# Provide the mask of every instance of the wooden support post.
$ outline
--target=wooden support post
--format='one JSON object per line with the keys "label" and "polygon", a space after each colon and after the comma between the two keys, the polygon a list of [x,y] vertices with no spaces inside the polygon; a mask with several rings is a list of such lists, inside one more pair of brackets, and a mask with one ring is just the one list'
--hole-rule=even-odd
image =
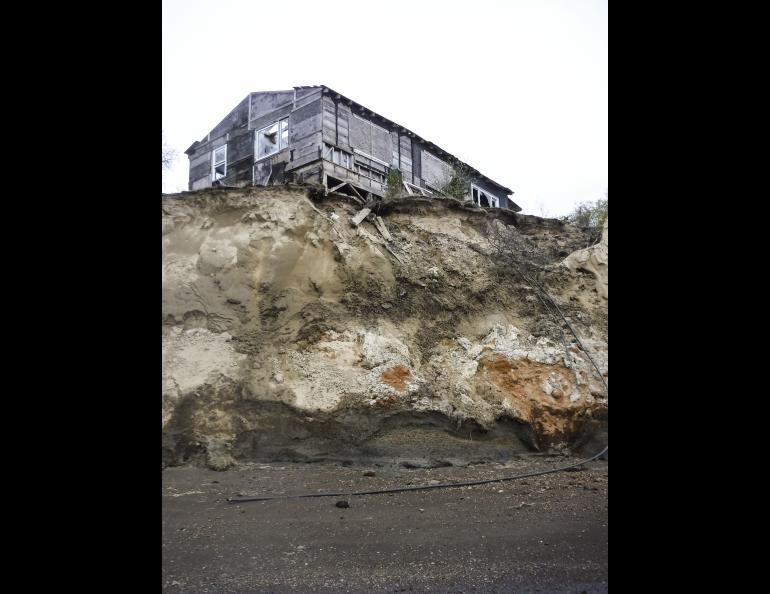
{"label": "wooden support post", "polygon": [[364,200],[363,198],[357,190],[352,184],[350,184],[349,183],[350,187],[358,198],[363,201]]}

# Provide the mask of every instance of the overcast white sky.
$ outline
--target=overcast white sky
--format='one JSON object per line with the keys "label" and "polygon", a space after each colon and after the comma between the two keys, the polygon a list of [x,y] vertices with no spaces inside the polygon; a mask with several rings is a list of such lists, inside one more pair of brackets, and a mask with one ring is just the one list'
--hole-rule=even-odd
{"label": "overcast white sky", "polygon": [[568,213],[576,202],[603,197],[608,187],[608,0],[332,0],[163,0],[162,122],[166,140],[178,153],[174,168],[164,175],[163,192],[187,190],[188,160],[182,151],[207,134],[248,92],[287,89],[301,85],[324,84],[426,138],[514,191],[512,198],[529,214],[557,216]]}

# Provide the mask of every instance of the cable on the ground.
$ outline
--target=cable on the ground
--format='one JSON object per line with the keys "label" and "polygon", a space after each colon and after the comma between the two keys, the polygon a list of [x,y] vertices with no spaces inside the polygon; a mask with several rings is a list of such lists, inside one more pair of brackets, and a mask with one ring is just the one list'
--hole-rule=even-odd
{"label": "cable on the ground", "polygon": [[265,501],[287,499],[331,497],[347,497],[413,491],[446,488],[453,488],[486,484],[501,482],[548,474],[564,471],[581,466],[602,456],[609,450],[607,445],[600,452],[589,458],[564,467],[493,479],[489,479],[432,485],[412,486],[368,491],[311,493],[295,495],[253,496],[237,496],[228,498],[227,501],[231,503],[239,503],[255,501]]}

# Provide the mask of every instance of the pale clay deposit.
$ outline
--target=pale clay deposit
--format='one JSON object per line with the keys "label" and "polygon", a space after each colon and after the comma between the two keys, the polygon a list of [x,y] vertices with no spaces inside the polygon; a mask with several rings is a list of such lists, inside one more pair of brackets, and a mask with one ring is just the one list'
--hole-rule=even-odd
{"label": "pale clay deposit", "polygon": [[[375,444],[386,441],[397,458],[399,443],[408,457],[423,447],[460,462],[466,433],[495,440],[495,452],[584,447],[606,431],[607,399],[603,384],[587,357],[568,338],[565,345],[559,327],[517,277],[501,272],[484,234],[489,215],[434,204],[395,209],[382,217],[385,233],[372,216],[356,227],[349,220],[360,208],[336,197],[314,202],[301,187],[269,187],[163,196],[163,404],[164,464],[203,463],[222,469],[240,460],[349,456],[383,453]],[[607,380],[607,225],[595,246],[577,229],[519,215],[519,230],[551,252],[542,282],[571,319]],[[492,225],[511,224],[492,217]],[[447,446],[439,433],[452,436]]]}

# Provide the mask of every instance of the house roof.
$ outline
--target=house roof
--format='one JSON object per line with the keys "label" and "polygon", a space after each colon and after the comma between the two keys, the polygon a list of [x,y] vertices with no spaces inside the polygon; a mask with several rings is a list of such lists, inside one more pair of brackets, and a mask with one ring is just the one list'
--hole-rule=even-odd
{"label": "house roof", "polygon": [[[399,124],[389,119],[384,117],[359,103],[341,94],[325,85],[295,86],[296,91],[300,89],[321,88],[325,90],[323,92],[334,96],[368,113],[369,115],[377,117],[391,126],[396,128],[410,136],[418,139],[430,150],[438,156],[444,156],[467,165],[473,175],[489,183],[502,190],[508,195],[513,194],[512,190],[491,179],[462,160],[430,141]],[[521,210],[518,206],[513,203],[517,207],[512,210]]]}

